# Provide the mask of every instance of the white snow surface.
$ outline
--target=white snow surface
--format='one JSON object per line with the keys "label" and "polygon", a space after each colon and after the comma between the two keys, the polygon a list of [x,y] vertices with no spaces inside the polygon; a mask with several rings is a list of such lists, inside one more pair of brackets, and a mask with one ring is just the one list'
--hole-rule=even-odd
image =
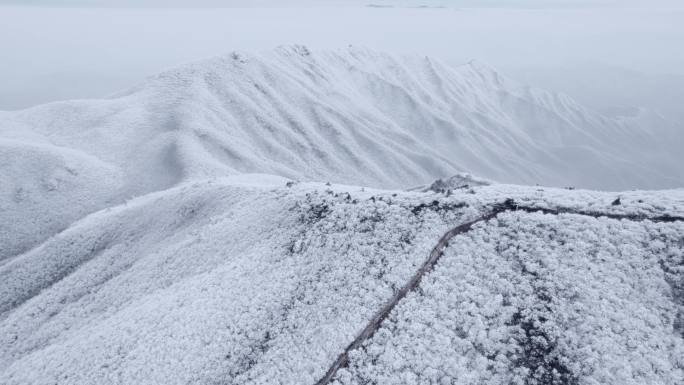
{"label": "white snow surface", "polygon": [[[198,383],[253,384],[312,384],[325,373],[329,365],[395,291],[408,280],[445,230],[481,215],[492,204],[511,198],[522,204],[658,216],[684,214],[684,190],[621,193],[621,206],[611,206],[615,193],[494,185],[455,190],[449,197],[436,193],[388,191],[312,183],[284,185],[274,179],[255,187],[244,178],[194,182],[147,195],[88,216],[37,247],[0,265],[0,384],[175,384]],[[547,319],[541,327],[554,345],[543,358],[556,359],[577,383],[608,384],[629,383],[678,384],[682,377],[682,244],[684,223],[631,222],[571,215],[507,214],[453,240],[445,256],[417,290],[399,304],[388,321],[363,350],[352,354],[352,365],[338,374],[341,383],[365,383],[369,379],[384,383],[522,383],[532,378],[523,358],[531,343],[524,338],[523,321],[540,311]]]}
{"label": "white snow surface", "polygon": [[673,327],[681,310],[672,300],[673,291],[664,278],[666,268],[680,269],[676,279],[681,280],[682,247],[682,225],[655,225],[569,215],[517,214],[504,215],[453,241],[437,269],[422,286],[420,293],[414,293],[405,300],[365,349],[354,356],[351,369],[340,373],[341,383],[350,384],[380,383],[385,384],[437,384],[456,379],[459,384],[512,384],[523,383],[546,384],[678,384],[683,378],[684,346],[681,336]]}
{"label": "white snow surface", "polygon": [[[527,206],[640,216],[684,216],[684,190],[606,192],[494,183],[504,181],[613,188],[628,186],[668,187],[682,181],[675,140],[624,120],[616,121],[591,113],[566,97],[522,86],[475,62],[454,69],[427,57],[400,58],[362,49],[314,52],[298,45],[260,54],[236,53],[170,70],[110,99],[59,102],[0,116],[0,384],[314,384],[384,304],[410,279],[446,231],[483,215],[508,198]],[[400,301],[376,334],[350,355],[350,365],[336,373],[339,384],[681,384],[684,376],[684,222],[668,223],[518,212],[502,214],[451,240],[443,257],[416,290]],[[462,172],[469,172],[414,191],[398,190]]]}
{"label": "white snow surface", "polygon": [[[476,61],[455,68],[428,57],[399,57],[360,48],[314,52],[302,46],[288,46],[258,54],[237,52],[170,70],[110,99],[57,102],[17,112],[0,112],[0,152],[9,161],[0,163],[0,208],[1,259],[29,249],[83,215],[139,195],[159,191],[187,181],[249,173],[263,173],[301,180],[324,181],[388,188],[406,188],[465,171],[500,182],[621,190],[636,188],[668,188],[684,186],[682,135],[678,130],[661,130],[647,120],[612,120],[589,111],[567,97],[523,86]],[[18,211],[45,215],[20,215]],[[31,163],[42,170],[29,170]]]}
{"label": "white snow surface", "polygon": [[289,46],[258,54],[238,52],[169,70],[112,99],[60,102],[0,115],[0,135],[20,140],[41,138],[47,143],[83,151],[123,170],[129,179],[128,190],[138,192],[164,188],[182,179],[250,172],[258,172],[294,178],[396,188],[425,183],[463,171],[502,182],[608,189],[680,187],[684,181],[679,146],[645,123],[637,127],[590,112],[567,97],[519,85],[481,63],[473,62],[455,68],[428,57],[400,57],[358,48],[330,51],[311,51],[302,46]]}

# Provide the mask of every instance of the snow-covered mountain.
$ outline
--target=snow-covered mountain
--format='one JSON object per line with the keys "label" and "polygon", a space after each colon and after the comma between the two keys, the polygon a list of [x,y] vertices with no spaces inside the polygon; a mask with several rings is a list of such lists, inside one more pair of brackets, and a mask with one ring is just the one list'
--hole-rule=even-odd
{"label": "snow-covered mountain", "polygon": [[588,111],[566,97],[522,86],[475,62],[454,68],[427,57],[401,57],[355,48],[338,51],[312,51],[296,45],[260,54],[235,53],[169,70],[124,93],[108,99],[57,102],[21,111],[0,113],[0,154],[9,161],[0,163],[0,208],[0,235],[6,240],[0,258],[25,250],[85,214],[135,196],[164,189],[185,181],[246,173],[265,173],[303,180],[318,180],[379,187],[410,187],[464,171],[502,182],[609,189],[678,187],[684,184],[680,132],[661,132],[646,119],[639,119],[639,125],[608,119]]}
{"label": "snow-covered mountain", "polygon": [[643,217],[684,216],[683,190],[621,194],[619,206],[613,204],[616,194],[497,185],[458,189],[449,194],[375,190],[318,183],[292,184],[276,177],[257,185],[245,177],[195,182],[132,200],[126,204],[92,214],[33,249],[0,265],[0,384],[316,384],[345,349],[404,286],[449,229],[485,215],[506,200],[532,207],[575,210],[634,218],[623,220],[578,213],[556,214],[505,212],[451,239],[433,271],[428,271],[419,286],[398,302],[370,339],[349,353],[349,363],[333,375],[338,384],[477,383],[500,384],[681,384],[684,355],[682,284],[684,221],[635,220]]}
{"label": "snow-covered mountain", "polygon": [[361,49],[313,52],[303,47],[288,47],[261,54],[235,53],[165,72],[132,89],[107,99],[59,102],[0,116],[0,384],[461,384],[681,384],[684,373],[684,189],[620,193],[500,184],[504,182],[607,188],[682,186],[678,130],[648,124],[658,119],[614,120],[592,113],[566,97],[519,85],[477,62],[453,68],[426,57],[402,58]]}
{"label": "snow-covered mountain", "polygon": [[684,180],[679,149],[653,126],[634,127],[590,112],[567,97],[522,86],[475,62],[454,68],[427,57],[397,57],[362,49],[312,52],[296,45],[261,54],[235,53],[167,71],[112,99],[55,103],[15,113],[6,113],[0,119],[0,136],[34,143],[40,138],[45,145],[67,147],[95,157],[122,171],[128,180],[126,190],[133,193],[167,187],[182,179],[250,172],[260,172],[301,179],[327,180],[381,187],[406,187],[464,171],[503,182],[609,189],[678,187]]}

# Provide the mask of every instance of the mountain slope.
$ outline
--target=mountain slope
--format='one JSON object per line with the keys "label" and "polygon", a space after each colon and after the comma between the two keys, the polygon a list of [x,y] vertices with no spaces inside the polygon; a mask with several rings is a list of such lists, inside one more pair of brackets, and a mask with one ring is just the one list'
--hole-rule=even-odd
{"label": "mountain slope", "polygon": [[[463,171],[504,182],[615,189],[681,187],[684,177],[678,133],[663,134],[642,119],[638,128],[626,121],[606,119],[583,108],[568,98],[520,85],[475,62],[454,68],[429,58],[393,56],[362,49],[313,52],[297,45],[260,54],[236,53],[172,69],[110,99],[58,102],[21,111],[0,113],[0,149],[14,160],[0,164],[0,174],[11,182],[2,186],[0,228],[4,246],[0,251],[0,260],[28,249],[84,215],[117,202],[193,180],[249,173],[265,173],[303,180],[323,180],[379,187],[409,187]],[[44,160],[45,170],[23,169],[20,152],[35,153],[37,148],[48,149],[58,161]],[[75,168],[87,168],[78,182],[68,182]],[[15,200],[29,189],[36,199]],[[58,166],[66,159],[81,159],[67,167]],[[46,212],[48,217],[36,218],[23,213]],[[69,202],[69,214],[61,209]]]}
{"label": "mountain slope", "polygon": [[[474,62],[454,69],[427,58],[398,58],[365,50],[314,52],[295,46],[258,55],[237,53],[168,71],[110,99],[54,103],[18,112],[0,114],[0,157],[0,219],[0,384],[327,384],[326,373],[337,384],[397,383],[578,384],[680,384],[684,373],[684,269],[684,190],[615,193],[499,184],[497,180],[602,186],[667,186],[682,182],[676,142],[658,131],[595,115],[563,96],[523,87]],[[328,180],[387,188],[417,186],[411,192],[331,184]],[[488,179],[462,174],[427,185],[436,176],[444,177],[465,169]]]}
{"label": "mountain slope", "polygon": [[[236,53],[170,70],[113,99],[56,103],[0,117],[0,132],[4,137],[11,128],[37,133],[53,144],[74,147],[123,168],[141,190],[167,186],[180,178],[244,172],[261,172],[294,178],[335,181],[382,187],[403,187],[466,171],[504,182],[613,189],[674,187],[684,179],[671,153],[658,142],[655,127],[634,128],[589,112],[566,97],[520,86],[477,62],[453,68],[428,58],[413,57],[399,58],[362,49],[314,52],[295,45],[260,54]],[[165,170],[163,180],[146,181]]]}
{"label": "mountain slope", "polygon": [[[288,188],[278,179],[258,186],[232,180],[197,182],[135,199],[127,204],[93,214],[31,251],[0,265],[0,382],[4,384],[125,384],[132,383],[315,384],[338,356],[396,291],[413,275],[446,230],[483,215],[508,198],[533,207],[562,208],[644,216],[684,216],[683,191],[621,194],[622,205],[610,205],[615,194],[496,185],[457,190],[450,195],[385,191],[321,184],[297,184]],[[682,375],[682,333],[681,270],[684,222],[661,223],[588,217],[574,214],[551,215],[512,212],[482,223],[469,232],[454,238],[433,271],[396,307],[369,343],[351,353],[351,363],[334,377],[344,384],[421,382],[435,384],[456,379],[497,384],[534,383],[535,373],[548,377],[554,361],[572,383],[625,384],[677,384]],[[534,335],[548,341],[548,350]]]}

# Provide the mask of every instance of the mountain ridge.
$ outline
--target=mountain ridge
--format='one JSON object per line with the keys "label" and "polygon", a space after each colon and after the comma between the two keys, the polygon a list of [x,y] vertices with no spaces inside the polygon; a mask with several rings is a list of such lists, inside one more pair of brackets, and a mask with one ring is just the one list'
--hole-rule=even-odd
{"label": "mountain ridge", "polygon": [[[288,46],[260,54],[237,52],[168,70],[110,99],[53,103],[6,116],[48,115],[51,126],[62,125],[70,138],[83,135],[83,126],[91,126],[87,131],[102,130],[101,125],[116,125],[119,130],[93,139],[117,150],[115,135],[140,144],[147,140],[175,143],[178,148],[198,146],[209,156],[182,163],[183,168],[205,166],[205,176],[244,172],[266,172],[293,178],[320,180],[336,176],[338,182],[390,187],[409,186],[464,171],[503,182],[620,189],[639,187],[661,188],[674,186],[665,172],[653,179],[632,171],[628,181],[609,174],[631,173],[618,164],[628,158],[620,156],[625,136],[654,141],[643,129],[637,131],[624,123],[590,112],[566,96],[519,85],[477,61],[453,68],[428,57],[398,57],[358,48],[335,51],[312,51],[302,46]],[[607,160],[596,154],[596,168],[605,168],[601,176],[555,175],[557,169],[545,170],[540,160],[569,163],[568,158],[542,146],[555,146],[560,151],[572,151],[578,146],[604,153]],[[93,116],[83,122],[61,122],[59,115],[77,116],[83,112]],[[394,162],[382,162],[368,154],[368,142]],[[654,175],[660,170],[634,162],[633,168],[648,167]],[[58,140],[38,124],[32,128]],[[124,125],[139,126],[137,130],[121,131]],[[362,167],[352,171],[345,168],[347,163]],[[519,166],[514,172],[507,160]],[[392,171],[392,164],[399,164],[401,169]],[[191,148],[183,154],[192,159]],[[115,115],[119,122],[107,121]],[[97,157],[108,157],[102,150]],[[526,157],[516,152],[527,151]]]}
{"label": "mountain ridge", "polygon": [[[0,176],[11,182],[0,187],[0,206],[6,208],[0,218],[0,233],[6,241],[0,259],[27,249],[86,214],[129,199],[195,180],[256,173],[276,175],[295,180],[321,181],[386,188],[406,188],[464,172],[500,182],[611,189],[681,187],[684,177],[675,139],[661,139],[656,128],[634,127],[624,120],[612,120],[592,113],[568,97],[521,85],[476,60],[455,68],[425,56],[396,56],[363,48],[319,51],[300,46],[288,46],[261,53],[236,52],[170,69],[107,99],[56,102],[15,112],[0,112],[0,150],[9,156],[24,146],[23,162],[53,163],[42,173],[24,169],[20,161],[0,164]],[[37,148],[50,149],[50,162]],[[39,218],[23,214],[40,211],[47,214]]]}

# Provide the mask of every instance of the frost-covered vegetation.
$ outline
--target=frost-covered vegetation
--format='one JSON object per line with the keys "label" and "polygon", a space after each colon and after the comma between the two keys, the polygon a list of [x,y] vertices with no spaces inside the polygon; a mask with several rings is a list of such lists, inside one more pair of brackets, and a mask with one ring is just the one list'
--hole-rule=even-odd
{"label": "frost-covered vegetation", "polygon": [[363,350],[353,355],[351,369],[339,373],[340,382],[346,384],[403,384],[407,383],[448,384],[679,384],[684,376],[681,283],[684,276],[684,223],[667,224],[589,217],[569,214],[555,215],[520,213],[506,213],[453,240],[436,270],[426,279],[419,292],[411,294],[396,310]]}
{"label": "frost-covered vegetation", "polygon": [[[477,61],[454,67],[432,58],[420,56],[402,57],[360,48],[326,51],[291,45],[262,53],[237,52],[172,69],[152,77],[133,88],[106,99],[65,101],[12,112],[0,112],[0,209],[0,260],[28,251],[84,216],[143,195],[193,181],[252,173],[262,173],[309,181],[323,181],[388,188],[405,188],[464,171],[500,182],[608,189],[677,187],[684,183],[681,131],[660,132],[646,122],[634,123],[602,117],[564,96],[521,85]],[[453,187],[485,183],[480,177],[444,180]]]}
{"label": "frost-covered vegetation", "polygon": [[[134,88],[107,99],[55,103],[21,111],[0,113],[0,384],[318,384],[559,384],[683,384],[684,280],[684,190],[612,193],[573,189],[575,185],[607,188],[681,186],[684,176],[678,132],[670,136],[590,112],[567,97],[525,87],[474,61],[456,68],[426,57],[398,57],[359,48],[322,52],[295,45],[260,54],[238,52],[164,72]],[[525,187],[497,183],[504,181],[551,184],[568,188]],[[465,170],[494,180],[461,174],[429,184],[433,179]],[[393,189],[419,185],[411,190],[381,190],[338,183]]]}
{"label": "frost-covered vegetation", "polygon": [[[600,212],[654,216],[665,213],[675,216],[684,214],[684,192],[621,193],[621,205],[613,205],[615,194],[584,191],[496,185],[457,189],[452,194],[371,190],[345,186],[275,181],[261,185],[225,180],[198,182],[142,197],[87,217],[36,248],[0,265],[0,384],[163,383],[316,384],[335,359],[422,264],[437,240],[450,228],[477,218],[508,199],[533,207],[585,209]],[[343,383],[516,383],[677,384],[682,375],[682,248],[684,224],[627,221],[565,214],[559,216],[519,212],[502,215],[452,239],[443,257],[415,291],[399,303],[377,333],[361,349],[351,352],[351,365],[338,372],[334,380]]]}

